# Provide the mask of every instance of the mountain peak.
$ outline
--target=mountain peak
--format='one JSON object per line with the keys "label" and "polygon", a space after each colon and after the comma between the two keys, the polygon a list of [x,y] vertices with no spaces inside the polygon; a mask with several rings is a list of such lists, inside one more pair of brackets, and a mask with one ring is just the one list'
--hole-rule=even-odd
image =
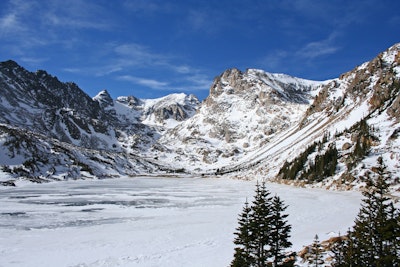
{"label": "mountain peak", "polygon": [[308,103],[310,98],[314,96],[322,85],[327,83],[330,81],[315,81],[294,77],[286,74],[270,73],[257,69],[248,69],[244,72],[234,68],[225,71],[219,76],[215,78],[210,90],[210,96],[204,101],[208,104],[212,104],[215,98],[217,98],[223,95],[241,95],[244,97],[249,94],[262,94],[261,99],[270,96],[275,99],[279,98],[284,101],[291,102]]}
{"label": "mountain peak", "polygon": [[16,62],[12,60],[8,60],[6,61],[0,62],[0,67],[3,68],[15,68],[20,67],[17,62]]}
{"label": "mountain peak", "polygon": [[99,102],[99,103],[102,108],[106,108],[110,106],[114,106],[114,102],[112,98],[108,92],[107,90],[101,90],[94,98],[93,96],[93,100]]}

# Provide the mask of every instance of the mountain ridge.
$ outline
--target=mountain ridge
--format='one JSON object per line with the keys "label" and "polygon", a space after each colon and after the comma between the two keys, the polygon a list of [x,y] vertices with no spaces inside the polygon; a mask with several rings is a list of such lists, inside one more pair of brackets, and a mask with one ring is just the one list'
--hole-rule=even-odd
{"label": "mountain ridge", "polygon": [[[44,180],[89,177],[101,177],[152,173],[160,174],[181,172],[200,175],[224,174],[245,179],[271,179],[281,182],[331,188],[350,188],[359,186],[363,181],[357,178],[372,167],[378,156],[384,157],[392,174],[396,177],[400,174],[399,108],[400,104],[400,44],[395,44],[372,60],[361,65],[335,79],[324,81],[312,81],[283,74],[269,73],[255,69],[248,69],[243,72],[235,68],[227,70],[215,78],[210,88],[210,95],[202,102],[192,95],[175,94],[152,100],[126,96],[113,99],[105,89],[91,99],[75,83],[63,83],[44,71],[28,72],[12,60],[0,63],[0,95],[1,149],[3,172],[13,179],[34,176]],[[337,162],[333,173],[319,178],[309,171],[334,148]],[[307,157],[291,179],[285,179],[284,171],[293,170],[293,166],[308,151]],[[368,147],[368,151],[354,159],[356,148],[363,145]],[[63,146],[65,157],[52,152],[52,146]],[[51,164],[38,160],[38,156],[50,159]],[[60,168],[58,164],[67,160],[66,168]],[[96,150],[108,156],[94,156]],[[69,169],[74,169],[74,175],[69,175]],[[309,148],[315,144],[318,151]],[[34,156],[32,151],[42,152]],[[310,179],[305,179],[307,172]]]}

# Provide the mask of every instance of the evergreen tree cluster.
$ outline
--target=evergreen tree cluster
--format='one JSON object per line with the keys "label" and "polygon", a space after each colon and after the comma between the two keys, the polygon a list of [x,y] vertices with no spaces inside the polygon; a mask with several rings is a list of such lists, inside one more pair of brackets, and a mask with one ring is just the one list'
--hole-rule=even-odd
{"label": "evergreen tree cluster", "polygon": [[287,256],[285,251],[293,245],[289,240],[291,228],[286,219],[288,215],[284,213],[287,207],[278,196],[271,197],[270,193],[266,188],[265,183],[257,184],[254,200],[250,206],[247,200],[242,212],[239,216],[238,222],[239,226],[236,230],[234,244],[236,245],[235,249],[234,258],[230,267],[247,267],[254,266],[258,267],[271,266],[294,266],[294,258],[290,261],[286,260]]}
{"label": "evergreen tree cluster", "polygon": [[303,152],[291,162],[286,161],[281,168],[278,174],[279,177],[280,175],[283,179],[294,180],[295,180],[299,173],[303,170],[308,158],[308,156],[314,152],[316,148],[318,143],[315,142],[311,145]]}
{"label": "evergreen tree cluster", "polygon": [[320,267],[318,266],[323,266],[324,262],[323,257],[323,252],[324,250],[319,240],[319,239],[318,235],[315,235],[314,240],[312,244],[309,249],[310,251],[309,255],[307,259],[309,264],[309,266]]}
{"label": "evergreen tree cluster", "polygon": [[347,169],[351,169],[357,165],[364,157],[368,155],[371,149],[371,140],[379,140],[371,133],[374,129],[367,124],[367,118],[362,119],[351,127],[350,130],[346,130],[346,132],[355,133],[356,143],[347,163]]}
{"label": "evergreen tree cluster", "polygon": [[[335,172],[338,161],[338,151],[335,144],[330,144],[324,153],[315,156],[314,161],[311,161],[308,156],[315,152],[318,147],[318,151],[322,150],[324,145],[328,140],[329,136],[324,134],[323,141],[315,142],[307,148],[307,149],[291,162],[285,162],[277,175],[284,179],[293,180],[297,179],[306,181],[310,183],[313,182],[319,182],[323,180],[328,177],[332,176]],[[308,160],[309,164],[309,168],[306,170],[304,170],[306,164]]]}
{"label": "evergreen tree cluster", "polygon": [[300,176],[300,179],[305,180],[305,179],[309,182],[317,181],[318,182],[322,181],[322,180],[335,174],[336,168],[338,161],[338,150],[334,144],[328,147],[327,151],[323,154],[316,156],[314,162],[310,164],[309,169]]}
{"label": "evergreen tree cluster", "polygon": [[352,229],[348,231],[347,238],[335,245],[332,251],[334,256],[334,261],[333,266],[338,267],[364,266],[367,267],[400,267],[400,211],[394,207],[393,203],[387,195],[389,191],[388,175],[381,157],[378,160],[379,167],[375,168],[376,175],[375,180],[368,175],[368,185],[367,190],[363,192],[364,198],[362,202],[362,206],[355,221],[355,225]]}

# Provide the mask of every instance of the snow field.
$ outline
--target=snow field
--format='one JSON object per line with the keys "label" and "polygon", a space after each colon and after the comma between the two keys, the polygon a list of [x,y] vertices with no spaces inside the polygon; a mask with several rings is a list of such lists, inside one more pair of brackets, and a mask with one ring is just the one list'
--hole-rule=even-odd
{"label": "snow field", "polygon": [[[157,178],[142,177],[104,180],[58,182],[38,185],[24,184],[16,188],[0,188],[0,267],[49,266],[83,267],[116,266],[195,266],[228,266],[233,256],[233,234],[237,225],[237,218],[247,197],[250,202],[254,194],[255,182],[221,178],[217,179],[193,178]],[[288,206],[289,221],[292,226],[292,234],[293,250],[299,251],[305,244],[310,244],[317,233],[322,241],[339,232],[344,233],[351,226],[358,211],[361,197],[358,192],[335,192],[318,189],[305,189],[267,183],[267,188],[274,194],[278,194]]]}

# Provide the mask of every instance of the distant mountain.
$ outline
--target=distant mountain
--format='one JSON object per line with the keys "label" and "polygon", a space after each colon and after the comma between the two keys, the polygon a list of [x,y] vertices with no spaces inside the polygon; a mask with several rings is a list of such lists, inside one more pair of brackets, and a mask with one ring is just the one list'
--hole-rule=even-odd
{"label": "distant mountain", "polygon": [[378,157],[382,157],[394,179],[394,188],[398,187],[400,172],[400,96],[400,44],[396,44],[370,61],[335,79],[321,82],[306,80],[283,74],[272,74],[261,70],[249,69],[244,72],[237,69],[229,69],[215,79],[210,89],[210,95],[201,103],[194,95],[174,94],[156,99],[139,99],[133,96],[123,96],[113,100],[105,89],[92,99],[73,83],[64,83],[44,71],[29,72],[12,61],[0,62],[0,157],[4,179],[12,180],[22,178],[38,181],[88,177],[104,177],[150,173],[181,172],[206,175],[224,174],[246,179],[267,178],[280,182],[336,188],[349,188],[363,186],[363,176],[373,169]]}
{"label": "distant mountain", "polygon": [[[132,97],[117,97],[116,103],[134,110],[138,112],[138,116],[137,119],[146,125],[158,127],[162,132],[175,126],[181,122],[193,116],[198,108],[200,104],[199,100],[193,95],[187,95],[182,93],[180,94],[173,94],[157,99],[139,99]],[[120,116],[125,116],[124,111],[120,108],[117,112]]]}
{"label": "distant mountain", "polygon": [[[85,177],[106,177],[118,175],[131,175],[144,172],[162,171],[164,169],[155,163],[150,163],[140,156],[141,152],[149,148],[160,136],[159,132],[178,122],[183,120],[194,113],[200,102],[193,96],[179,95],[150,100],[140,100],[133,97],[119,97],[115,102],[105,90],[92,99],[74,83],[64,83],[44,71],[29,72],[13,61],[0,62],[0,137],[0,162],[4,172],[9,173],[9,178],[18,177],[36,181],[44,181],[48,179],[63,179]],[[144,121],[154,111],[157,125]]]}
{"label": "distant mountain", "polygon": [[0,62],[0,122],[9,125],[34,132],[72,144],[87,148],[109,149],[118,143],[103,140],[98,135],[115,136],[115,131],[116,121],[74,83],[62,83],[57,78],[50,75],[46,71],[29,72],[12,61]]}

